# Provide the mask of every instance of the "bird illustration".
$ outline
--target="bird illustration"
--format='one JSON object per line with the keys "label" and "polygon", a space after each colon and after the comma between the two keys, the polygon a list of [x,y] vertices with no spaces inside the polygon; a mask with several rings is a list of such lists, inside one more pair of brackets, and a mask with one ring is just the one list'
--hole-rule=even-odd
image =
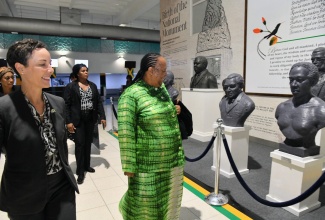
{"label": "bird illustration", "polygon": [[269,34],[263,37],[259,42],[257,46],[257,52],[262,59],[264,60],[266,55],[260,50],[260,45],[263,40],[271,38],[269,44],[269,46],[271,46],[277,43],[278,39],[280,39],[282,38],[276,35],[278,31],[280,26],[283,23],[278,23],[272,32],[267,28],[266,21],[264,17],[262,17],[262,22],[264,25],[266,29],[267,30],[265,30],[258,28],[253,29],[253,31],[256,35],[257,34],[265,32],[268,32]]}

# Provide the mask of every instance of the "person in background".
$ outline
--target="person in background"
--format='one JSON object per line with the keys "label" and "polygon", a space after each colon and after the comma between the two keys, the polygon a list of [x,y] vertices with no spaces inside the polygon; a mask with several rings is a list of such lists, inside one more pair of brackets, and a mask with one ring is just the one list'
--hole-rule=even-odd
{"label": "person in background", "polygon": [[77,166],[76,173],[78,176],[77,181],[78,185],[84,183],[85,172],[95,173],[95,169],[90,166],[91,143],[93,138],[94,126],[99,115],[104,130],[106,126],[106,118],[101,98],[96,85],[92,82],[88,80],[88,69],[86,65],[82,64],[77,64],[72,67],[72,72],[77,78],[77,80],[70,83],[70,85],[66,87],[64,96],[66,107],[66,118],[67,128],[69,133],[74,133],[75,149],[75,154]]}
{"label": "person in background", "polygon": [[132,83],[132,76],[128,74],[126,77],[126,88],[130,86]]}
{"label": "person in background", "polygon": [[68,156],[67,139],[65,125],[65,107],[64,100],[60,97],[43,92],[42,88],[50,88],[50,77],[53,71],[51,64],[51,57],[43,42],[31,39],[27,39],[17,42],[9,47],[6,60],[11,67],[21,78],[21,89],[4,96],[0,98],[0,147],[6,150],[6,158],[1,182],[0,197],[0,210],[7,212],[10,220],[42,220],[46,219],[61,220],[76,220],[76,214],[75,191],[78,192],[78,187],[74,176],[69,165]]}
{"label": "person in background", "polygon": [[17,88],[14,84],[15,78],[13,69],[9,67],[0,67],[0,97],[4,95],[8,94],[16,90]]}
{"label": "person in background", "polygon": [[142,58],[139,71],[132,83],[124,92],[121,96],[118,103],[118,130],[122,168],[126,176],[128,176],[128,190],[122,198],[119,205],[120,212],[125,220],[145,219],[179,219],[183,188],[184,151],[182,145],[182,141],[177,118],[177,111],[173,104],[165,87],[163,81],[166,76],[166,59],[159,54],[155,53],[149,53]]}

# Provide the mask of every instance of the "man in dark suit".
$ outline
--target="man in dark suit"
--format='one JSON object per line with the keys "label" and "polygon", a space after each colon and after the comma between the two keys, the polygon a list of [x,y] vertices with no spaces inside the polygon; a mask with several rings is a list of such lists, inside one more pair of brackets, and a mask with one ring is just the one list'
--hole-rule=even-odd
{"label": "man in dark suit", "polygon": [[325,101],[325,48],[323,47],[318,47],[320,48],[316,48],[312,53],[311,58],[312,63],[316,66],[317,66],[319,73],[319,78],[318,83],[314,86],[312,88],[311,93],[320,98],[324,101]]}
{"label": "man in dark suit", "polygon": [[215,76],[206,69],[208,64],[206,57],[202,56],[199,56],[195,58],[194,63],[194,68],[195,74],[191,79],[190,88],[218,88],[217,80]]}
{"label": "man in dark suit", "polygon": [[255,108],[255,104],[242,90],[244,86],[244,80],[241,75],[236,73],[231,73],[227,78],[223,80],[222,85],[225,92],[225,95],[220,102],[219,105],[221,116],[223,120],[224,125],[235,127],[243,127],[245,122],[248,117],[253,111]]}

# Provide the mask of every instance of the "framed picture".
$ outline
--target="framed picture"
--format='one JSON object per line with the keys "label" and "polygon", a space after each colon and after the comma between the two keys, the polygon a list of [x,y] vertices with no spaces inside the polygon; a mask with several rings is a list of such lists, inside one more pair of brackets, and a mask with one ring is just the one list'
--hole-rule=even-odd
{"label": "framed picture", "polygon": [[245,57],[244,67],[245,85],[245,92],[253,94],[274,95],[291,95],[288,76],[291,67],[294,63],[301,62],[311,62],[311,57],[312,51],[318,47],[325,47],[325,1],[321,0],[306,0],[302,1],[290,0],[286,1],[278,0],[268,1],[270,0],[246,0]]}

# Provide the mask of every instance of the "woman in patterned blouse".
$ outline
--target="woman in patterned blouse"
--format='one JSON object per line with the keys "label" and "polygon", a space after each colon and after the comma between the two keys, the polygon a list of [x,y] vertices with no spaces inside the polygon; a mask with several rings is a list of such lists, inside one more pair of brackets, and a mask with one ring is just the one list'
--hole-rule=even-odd
{"label": "woman in patterned blouse", "polygon": [[75,190],[78,192],[77,184],[68,162],[68,153],[65,123],[65,107],[64,100],[60,97],[43,92],[42,89],[50,87],[50,78],[53,71],[50,54],[43,43],[37,40],[27,39],[15,43],[8,48],[7,61],[11,67],[21,78],[21,89],[4,96],[0,98],[0,146],[5,149],[6,157],[1,183],[0,198],[0,210],[7,212],[10,220],[25,220],[29,219],[38,220],[48,219],[63,220],[76,220]]}
{"label": "woman in patterned blouse", "polygon": [[98,92],[97,86],[92,82],[88,80],[88,69],[86,65],[82,64],[77,64],[73,66],[72,71],[77,79],[66,86],[64,93],[64,97],[66,105],[66,120],[68,132],[72,133],[74,134],[75,148],[75,153],[77,166],[76,173],[78,176],[77,181],[78,185],[84,183],[85,172],[95,173],[95,169],[90,166],[91,143],[92,143],[94,127],[99,115],[104,130],[106,126],[106,118],[101,98]]}
{"label": "woman in patterned blouse", "polygon": [[163,81],[166,76],[166,60],[160,54],[150,53],[142,57],[140,70],[133,81],[131,86],[127,88],[121,96],[118,103],[118,131],[122,168],[125,175],[129,178],[127,191],[121,200],[119,207],[122,214],[123,218],[128,220],[139,219],[165,220],[178,219],[181,205],[183,182],[184,154],[181,136],[177,118],[177,114],[181,110],[175,108],[163,83]]}

